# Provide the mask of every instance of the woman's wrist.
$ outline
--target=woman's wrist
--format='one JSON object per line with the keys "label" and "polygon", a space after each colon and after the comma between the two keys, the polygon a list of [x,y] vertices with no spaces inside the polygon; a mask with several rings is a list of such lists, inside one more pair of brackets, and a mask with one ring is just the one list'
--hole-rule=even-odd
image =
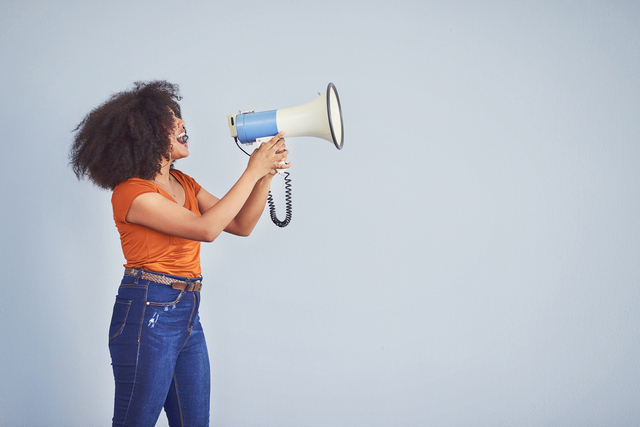
{"label": "woman's wrist", "polygon": [[258,182],[270,183],[275,175],[270,173],[262,177]]}
{"label": "woman's wrist", "polygon": [[252,168],[248,167],[243,173],[243,176],[247,179],[251,181],[254,185],[260,181],[263,177]]}

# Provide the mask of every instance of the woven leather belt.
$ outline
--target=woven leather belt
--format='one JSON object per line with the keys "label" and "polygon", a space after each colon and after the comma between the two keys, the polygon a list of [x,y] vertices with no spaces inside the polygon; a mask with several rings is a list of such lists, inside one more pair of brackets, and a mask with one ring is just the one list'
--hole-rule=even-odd
{"label": "woven leather belt", "polygon": [[146,280],[171,286],[173,289],[190,292],[201,292],[202,284],[200,280],[189,282],[177,280],[166,276],[151,273],[138,269],[126,267],[124,275],[136,277],[140,274],[140,278]]}

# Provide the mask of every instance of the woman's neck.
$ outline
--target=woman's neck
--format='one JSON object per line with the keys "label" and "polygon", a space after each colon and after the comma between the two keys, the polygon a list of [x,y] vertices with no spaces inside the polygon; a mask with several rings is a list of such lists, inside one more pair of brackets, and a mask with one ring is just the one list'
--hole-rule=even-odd
{"label": "woman's neck", "polygon": [[172,178],[170,172],[170,167],[169,166],[165,167],[162,167],[161,172],[156,174],[156,175],[152,181],[158,186],[162,188],[172,196],[176,201],[177,194],[174,186],[172,182]]}
{"label": "woman's neck", "polygon": [[169,185],[171,178],[170,172],[171,168],[171,164],[170,162],[161,167],[161,171],[154,176],[153,181],[166,184],[167,185]]}

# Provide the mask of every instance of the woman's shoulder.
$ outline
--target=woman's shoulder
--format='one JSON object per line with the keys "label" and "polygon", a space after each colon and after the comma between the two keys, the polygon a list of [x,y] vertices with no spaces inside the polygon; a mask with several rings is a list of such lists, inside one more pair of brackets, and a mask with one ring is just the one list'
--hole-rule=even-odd
{"label": "woman's shoulder", "polygon": [[170,173],[175,177],[179,179],[180,178],[184,179],[185,180],[194,181],[194,179],[187,174],[177,169],[171,169]]}
{"label": "woman's shoulder", "polygon": [[185,173],[181,171],[176,169],[172,169],[171,172],[172,175],[181,182],[181,184],[185,185],[185,184],[190,186],[195,190],[196,194],[200,190],[200,186],[195,179]]}

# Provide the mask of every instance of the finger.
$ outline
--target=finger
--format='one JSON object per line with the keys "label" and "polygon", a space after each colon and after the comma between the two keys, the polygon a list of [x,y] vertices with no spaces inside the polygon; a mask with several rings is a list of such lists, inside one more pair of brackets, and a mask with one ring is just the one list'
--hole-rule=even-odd
{"label": "finger", "polygon": [[277,142],[273,144],[271,148],[276,152],[278,152],[283,148],[284,144],[284,140],[278,140]]}
{"label": "finger", "polygon": [[281,131],[272,138],[269,142],[271,144],[271,148],[273,148],[279,144],[283,144],[284,142],[284,137],[283,139],[284,131]]}
{"label": "finger", "polygon": [[282,131],[273,136],[269,142],[272,144],[274,144],[279,140],[283,138],[284,132],[285,131]]}

